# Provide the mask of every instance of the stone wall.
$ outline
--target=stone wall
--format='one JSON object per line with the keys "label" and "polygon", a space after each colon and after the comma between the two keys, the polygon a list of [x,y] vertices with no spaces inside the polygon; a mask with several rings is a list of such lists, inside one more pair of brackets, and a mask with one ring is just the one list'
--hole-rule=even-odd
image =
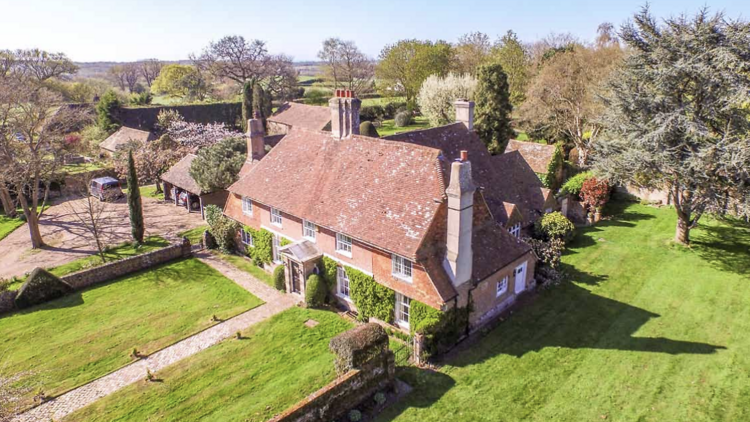
{"label": "stone wall", "polygon": [[172,260],[191,255],[191,246],[188,240],[183,243],[177,244],[160,249],[147,253],[112,262],[93,268],[80,271],[61,277],[66,282],[77,290],[83,289],[92,285],[108,281],[128,274],[146,269]]}
{"label": "stone wall", "polygon": [[15,308],[15,298],[17,295],[17,291],[4,291],[0,293],[0,314],[1,314],[13,311]]}

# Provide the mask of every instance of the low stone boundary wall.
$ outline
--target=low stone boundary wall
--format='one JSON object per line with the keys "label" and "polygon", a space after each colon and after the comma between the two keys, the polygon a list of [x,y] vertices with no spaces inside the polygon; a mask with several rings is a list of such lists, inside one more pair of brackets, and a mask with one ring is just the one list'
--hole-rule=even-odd
{"label": "low stone boundary wall", "polygon": [[[395,377],[395,357],[388,347],[388,337],[383,328],[372,323],[359,326],[338,336],[331,341],[331,348],[337,355],[337,367],[349,365],[350,369],[331,383],[312,394],[283,413],[269,420],[268,422],[307,422],[335,420],[357,406],[375,393],[392,388]],[[341,347],[341,341],[336,348],[337,338],[351,345],[351,347]],[[342,349],[347,349],[342,354]]]}
{"label": "low stone boundary wall", "polygon": [[192,254],[190,242],[186,239],[181,243],[170,246],[143,254],[112,262],[89,269],[83,270],[62,277],[60,278],[77,290],[83,289],[90,286],[111,280],[115,278],[139,271],[182,257],[187,257]]}

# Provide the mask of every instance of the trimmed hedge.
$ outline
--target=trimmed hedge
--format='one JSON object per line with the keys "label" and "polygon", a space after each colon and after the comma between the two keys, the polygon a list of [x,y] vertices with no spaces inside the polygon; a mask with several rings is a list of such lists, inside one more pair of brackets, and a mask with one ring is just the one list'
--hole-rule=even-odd
{"label": "trimmed hedge", "polygon": [[407,102],[390,102],[384,106],[376,104],[377,105],[363,106],[360,109],[360,121],[374,121],[394,119],[396,114],[400,111],[407,109]]}
{"label": "trimmed hedge", "polygon": [[387,353],[388,349],[389,339],[385,329],[379,325],[374,323],[366,323],[358,326],[352,329],[338,335],[332,339],[329,344],[329,349],[336,355],[335,364],[338,373],[341,374],[345,373],[352,369],[359,368],[376,356],[382,353]]}
{"label": "trimmed hedge", "polygon": [[365,121],[360,124],[360,133],[361,135],[375,138],[379,138],[380,136],[376,129],[374,125],[371,121]]}
{"label": "trimmed hedge", "polygon": [[346,266],[344,267],[349,280],[350,296],[357,308],[358,312],[358,320],[367,322],[370,316],[389,323],[393,321],[394,310],[395,306],[395,292],[388,288],[377,283],[374,278],[365,274],[358,270]]}
{"label": "trimmed hedge", "polygon": [[49,301],[64,296],[73,292],[74,288],[58,277],[43,269],[39,268],[35,268],[31,273],[25,283],[21,286],[15,299],[15,305],[18,309],[22,309]]}
{"label": "trimmed hedge", "polygon": [[327,294],[327,290],[325,282],[323,281],[321,277],[315,274],[311,274],[308,278],[306,284],[305,296],[306,304],[311,307],[319,307],[324,304]]}
{"label": "trimmed hedge", "polygon": [[223,123],[231,127],[240,128],[242,124],[242,106],[241,102],[222,102],[218,103],[200,104],[172,106],[157,106],[122,108],[113,109],[112,116],[124,126],[131,127],[143,130],[155,131],[158,114],[163,110],[176,110],[188,122],[208,124],[209,123]]}
{"label": "trimmed hedge", "polygon": [[275,268],[273,273],[274,285],[277,290],[282,291],[286,291],[285,276],[285,269],[283,265],[280,265]]}

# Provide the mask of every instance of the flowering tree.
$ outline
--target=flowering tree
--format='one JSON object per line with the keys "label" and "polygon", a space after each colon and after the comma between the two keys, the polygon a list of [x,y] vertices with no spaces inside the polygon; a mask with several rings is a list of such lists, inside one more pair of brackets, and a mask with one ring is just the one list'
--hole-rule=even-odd
{"label": "flowering tree", "polygon": [[594,178],[590,178],[584,182],[581,189],[581,193],[584,205],[590,210],[599,210],[607,203],[609,196],[609,185],[607,181]]}
{"label": "flowering tree", "polygon": [[454,101],[461,99],[473,100],[474,95],[474,91],[477,85],[477,80],[469,74],[463,75],[457,75],[450,73],[446,77],[441,77],[437,74],[429,76],[423,83],[420,89],[417,99],[421,112],[428,118],[433,126],[438,126],[448,124],[455,121]]}
{"label": "flowering tree", "polygon": [[175,164],[188,153],[191,149],[182,146],[170,139],[169,135],[164,135],[159,139],[145,144],[138,142],[132,142],[126,147],[119,150],[114,157],[115,169],[122,178],[126,177],[128,172],[127,163],[127,151],[133,150],[137,174],[141,183],[156,183],[156,193],[161,192],[160,178],[169,168]]}
{"label": "flowering tree", "polygon": [[191,123],[177,120],[173,122],[167,130],[169,137],[180,145],[189,149],[195,151],[203,147],[212,145],[224,139],[240,136],[243,136],[239,132],[229,129],[223,124],[218,123],[210,124]]}

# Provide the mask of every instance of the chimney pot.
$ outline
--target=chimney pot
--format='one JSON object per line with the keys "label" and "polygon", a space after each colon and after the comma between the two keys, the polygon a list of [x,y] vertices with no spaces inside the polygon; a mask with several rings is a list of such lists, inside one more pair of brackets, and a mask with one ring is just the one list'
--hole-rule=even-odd
{"label": "chimney pot", "polygon": [[468,161],[468,151],[466,150],[461,150],[460,153],[461,161],[463,162]]}

